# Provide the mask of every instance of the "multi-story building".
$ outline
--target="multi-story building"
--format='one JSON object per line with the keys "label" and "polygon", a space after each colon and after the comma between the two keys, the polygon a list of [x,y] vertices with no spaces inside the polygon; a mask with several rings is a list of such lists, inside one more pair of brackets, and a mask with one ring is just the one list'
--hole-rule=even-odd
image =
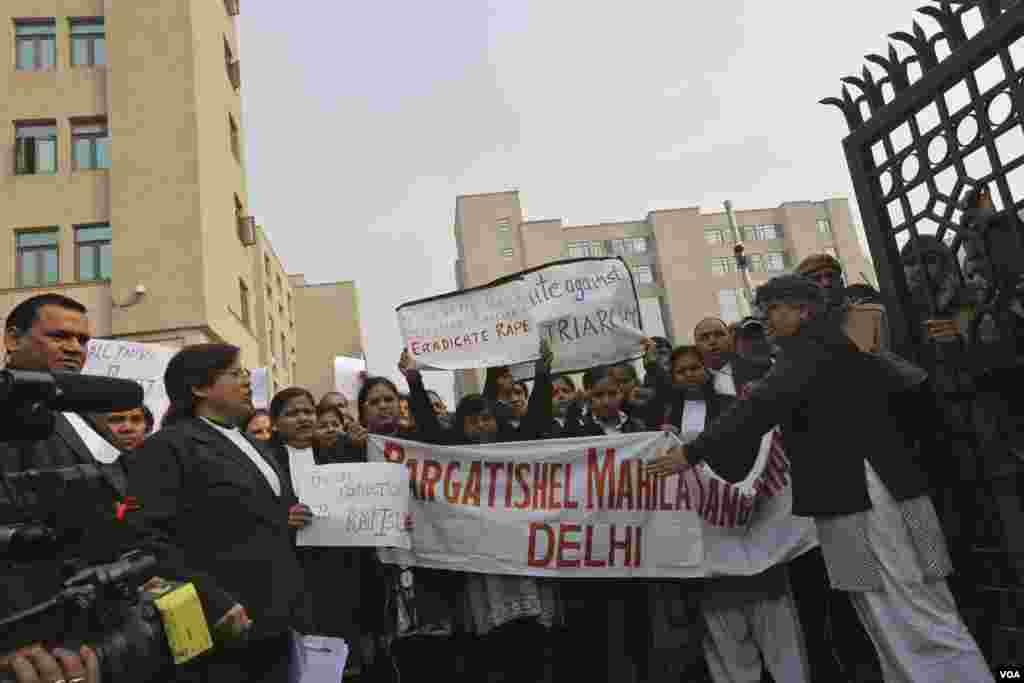
{"label": "multi-story building", "polygon": [[[241,346],[247,365],[271,367],[274,389],[291,383],[320,383],[333,367],[322,359],[302,360],[300,343],[305,280],[289,278],[251,212],[246,186],[239,54],[235,22],[240,0],[5,0],[0,16],[7,28],[0,32],[0,129],[0,213],[0,303],[0,312],[41,291],[61,291],[89,306],[95,335],[177,345],[222,340]],[[309,313],[310,338],[349,338],[359,326],[351,283],[340,287],[328,310]],[[310,301],[325,301],[319,288]],[[356,353],[359,349],[339,348],[338,353]]]}
{"label": "multi-story building", "polygon": [[[738,234],[750,259],[749,277],[754,287],[789,269],[810,253],[830,252],[842,262],[848,281],[874,280],[873,271],[862,250],[852,222],[847,198],[833,198],[818,202],[786,202],[776,208],[735,211],[731,222],[727,211],[704,213],[696,207],[653,211],[634,221],[565,226],[561,220],[527,220],[523,214],[518,191],[458,196],[456,203],[454,232],[457,246],[456,281],[458,288],[473,287],[514,272],[562,258],[589,256],[622,256],[631,269],[638,292],[644,329],[649,335],[665,336],[677,344],[690,342],[695,323],[705,316],[717,316],[731,322],[742,317],[744,283],[737,269],[733,251]],[[478,390],[479,379],[474,373],[463,373],[457,392]]]}

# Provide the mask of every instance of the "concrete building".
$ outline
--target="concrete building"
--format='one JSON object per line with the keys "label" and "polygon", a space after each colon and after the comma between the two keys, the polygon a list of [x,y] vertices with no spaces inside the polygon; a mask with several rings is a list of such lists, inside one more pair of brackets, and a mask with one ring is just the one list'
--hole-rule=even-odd
{"label": "concrete building", "polygon": [[[529,220],[523,214],[518,191],[457,196],[454,228],[458,257],[454,271],[458,288],[473,287],[514,272],[562,258],[621,255],[631,268],[639,295],[644,329],[650,336],[666,336],[676,344],[690,343],[694,324],[704,316],[719,316],[730,322],[741,318],[743,283],[734,263],[734,232],[726,211],[705,213],[696,207],[653,211],[638,220],[587,225],[565,225],[561,219]],[[854,230],[847,198],[834,198],[816,202],[786,202],[776,208],[734,211],[735,221],[747,254],[751,259],[750,277],[753,287],[791,268],[810,253],[830,252],[840,260],[850,283],[876,279]],[[456,393],[479,390],[479,378],[470,372],[457,379]]]}
{"label": "concrete building", "polygon": [[[273,388],[294,384],[319,385],[331,366],[320,359],[302,360],[300,341],[305,323],[310,340],[360,338],[352,283],[340,286],[344,307],[317,310],[312,302],[337,303],[318,289],[307,298],[304,278],[290,278],[252,215],[246,187],[239,55],[235,22],[240,0],[5,0],[0,16],[7,27],[0,36],[0,101],[0,227],[0,311],[9,311],[17,302],[43,291],[59,291],[88,305],[96,335],[176,345],[221,340],[241,346],[246,365],[272,367]],[[362,349],[339,348],[339,353],[355,353]]]}

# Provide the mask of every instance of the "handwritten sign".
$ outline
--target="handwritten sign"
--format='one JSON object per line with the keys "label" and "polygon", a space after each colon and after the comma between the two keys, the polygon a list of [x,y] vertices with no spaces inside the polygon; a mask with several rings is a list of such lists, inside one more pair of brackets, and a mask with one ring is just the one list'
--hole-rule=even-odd
{"label": "handwritten sign", "polygon": [[642,334],[638,299],[629,270],[621,258],[587,258],[556,262],[531,269],[477,288],[405,304],[398,309],[399,322],[407,350],[421,366],[452,370],[511,365],[518,380],[531,378],[541,339],[547,340],[555,355],[553,373],[567,373],[638,357]]}
{"label": "handwritten sign", "polygon": [[447,295],[418,303],[405,304],[398,309],[399,324],[407,349],[419,365],[448,370],[465,369],[507,364],[512,360],[535,359],[539,354],[538,330],[532,319],[532,304],[526,284],[518,279],[463,292]]}
{"label": "handwritten sign", "polygon": [[298,498],[312,509],[315,518],[312,524],[298,532],[297,541],[299,546],[357,546],[410,548],[411,539],[407,531],[403,531],[403,521],[408,513],[410,499],[408,470],[404,467],[385,463],[352,463],[305,467],[296,474]]}
{"label": "handwritten sign", "polygon": [[153,414],[158,426],[169,405],[164,382],[164,373],[171,358],[177,353],[177,349],[156,344],[117,340],[93,339],[88,344],[86,362],[83,369],[84,374],[114,377],[134,380],[143,386],[144,394],[144,402]]}

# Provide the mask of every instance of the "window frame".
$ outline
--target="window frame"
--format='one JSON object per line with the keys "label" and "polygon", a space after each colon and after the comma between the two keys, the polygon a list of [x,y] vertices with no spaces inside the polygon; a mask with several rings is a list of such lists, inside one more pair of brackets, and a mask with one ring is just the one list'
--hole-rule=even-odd
{"label": "window frame", "polygon": [[[765,268],[764,272],[771,273],[775,273],[784,272],[786,269],[786,259],[785,252],[781,251],[771,251],[763,254],[763,260]],[[777,258],[777,267],[773,267],[773,263]]]}
{"label": "window frame", "polygon": [[[52,225],[51,227],[24,229],[15,231],[16,262],[15,266],[16,288],[30,288],[51,286],[60,282],[60,228]],[[24,279],[24,271],[22,258],[24,254],[32,255],[37,259],[36,272],[40,274],[39,282],[26,283]],[[22,235],[43,234],[53,235],[53,244],[20,246],[17,241]],[[51,250],[55,253],[56,265],[56,278],[51,282],[45,281],[45,253]]]}
{"label": "window frame", "polygon": [[[71,148],[72,172],[99,170],[110,170],[110,151],[111,139],[109,127],[106,117],[92,117],[94,118],[71,119]],[[89,161],[90,165],[82,166],[78,157],[78,144],[82,141],[89,141]],[[99,144],[106,140],[107,150],[107,166],[100,165]],[[80,129],[87,127],[102,128],[102,131],[81,133]]]}
{"label": "window frame", "polygon": [[741,228],[741,235],[745,241],[768,241],[781,239],[782,235],[781,226],[777,224],[768,223],[770,224],[758,224],[743,226]]}
{"label": "window frame", "polygon": [[[656,279],[653,266],[649,264],[639,264],[630,267],[632,274],[637,285],[641,285],[650,286],[656,284]],[[649,282],[642,278],[641,273],[647,273],[649,277]]]}
{"label": "window frame", "polygon": [[830,219],[826,218],[816,218],[816,229],[819,236],[830,239],[834,237],[834,230]]}
{"label": "window frame", "polygon": [[[16,71],[33,72],[56,71],[58,56],[56,38],[56,19],[14,19],[14,44],[15,54],[14,63]],[[31,68],[24,66],[21,60],[21,47],[23,43],[31,43],[33,47]],[[19,35],[18,28],[31,26],[51,28],[48,33],[29,33]],[[47,66],[42,65],[41,55],[45,53],[41,43],[49,42],[50,52],[48,56],[52,57],[52,62]]]}
{"label": "window frame", "polygon": [[[55,120],[42,120],[40,121],[14,121],[15,135],[14,174],[20,176],[43,175],[57,175],[60,169],[59,160],[59,129]],[[39,141],[44,141],[53,144],[53,171],[41,171],[39,163]],[[20,135],[21,131],[30,128],[43,128],[43,127],[52,129],[52,135],[43,136],[31,135]],[[23,156],[27,156],[27,149],[31,149],[31,170],[26,170],[28,159],[25,165],[22,164]],[[30,145],[21,141],[32,141]]]}
{"label": "window frame", "polygon": [[[105,67],[107,63],[106,36],[105,17],[77,17],[69,19],[70,57],[70,64],[72,68],[90,68]],[[87,63],[76,63],[76,42],[82,42],[86,43]],[[94,31],[75,34],[75,26],[84,26],[99,27],[99,31]],[[97,62],[96,52],[97,41],[103,41],[102,53],[104,58],[102,62]]]}
{"label": "window frame", "polygon": [[501,253],[502,257],[507,259],[514,257],[515,251],[513,247],[505,247],[501,249]]}
{"label": "window frame", "polygon": [[[77,282],[109,282],[112,278],[112,273],[104,278],[102,270],[102,248],[105,244],[112,248],[112,230],[110,237],[106,239],[99,239],[79,240],[79,231],[88,229],[104,227],[110,231],[111,227],[109,223],[95,223],[93,224],[82,224],[74,226],[75,251],[75,276]],[[81,269],[81,261],[83,249],[93,252],[92,263],[96,277],[84,278]],[[112,256],[111,258],[111,269],[112,267]]]}
{"label": "window frame", "polygon": [[[735,256],[729,256],[727,257],[711,257],[711,271],[713,276],[722,276],[738,272]],[[722,266],[720,271],[715,267]]]}

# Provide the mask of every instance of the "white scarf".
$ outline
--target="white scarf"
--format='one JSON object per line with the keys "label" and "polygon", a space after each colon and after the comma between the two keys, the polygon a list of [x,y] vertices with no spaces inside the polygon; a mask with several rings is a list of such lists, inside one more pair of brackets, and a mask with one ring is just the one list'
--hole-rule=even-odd
{"label": "white scarf", "polygon": [[281,485],[279,477],[272,467],[246,438],[242,435],[238,429],[231,429],[225,428],[205,418],[200,418],[226,437],[248,457],[260,471],[266,479],[269,486],[278,497],[281,495]]}
{"label": "white scarf", "polygon": [[77,414],[65,411],[64,416],[74,429],[96,461],[105,464],[113,464],[119,459],[121,452],[92,428],[87,421]]}
{"label": "white scarf", "polygon": [[286,444],[286,448],[289,460],[289,470],[293,488],[297,495],[301,500],[300,485],[302,477],[299,476],[300,472],[316,465],[313,453],[313,449],[309,447],[302,449],[298,449]]}

